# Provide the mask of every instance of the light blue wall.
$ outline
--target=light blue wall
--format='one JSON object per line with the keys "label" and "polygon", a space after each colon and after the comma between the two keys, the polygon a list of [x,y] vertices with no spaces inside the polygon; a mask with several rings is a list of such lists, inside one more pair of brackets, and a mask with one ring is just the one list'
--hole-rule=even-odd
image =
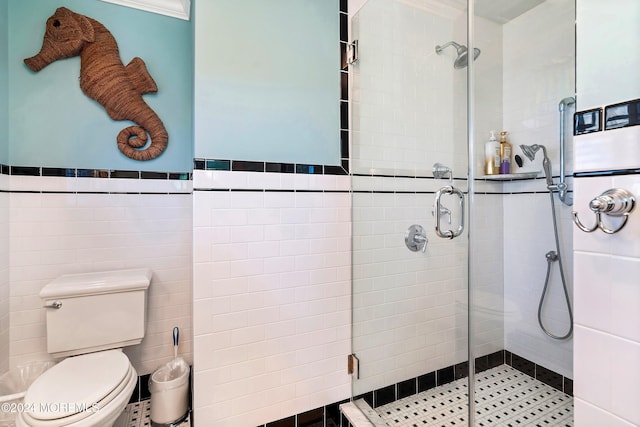
{"label": "light blue wall", "polygon": [[195,157],[210,158],[336,165],[340,163],[339,118],[340,80],[339,27],[338,0],[200,0],[196,2],[195,25]]}
{"label": "light blue wall", "polygon": [[[173,171],[191,171],[193,154],[192,116],[193,58],[191,22],[163,16],[93,0],[59,0],[55,2],[38,0],[9,0],[8,15],[9,36],[8,66],[9,78],[9,161],[11,165],[132,170]],[[60,5],[97,20],[107,27],[117,40],[122,61],[126,64],[135,56],[142,57],[159,88],[158,93],[145,95],[144,99],[156,112],[163,121],[169,134],[169,146],[163,154],[154,160],[141,162],[127,158],[117,149],[116,138],[118,132],[132,122],[111,120],[100,105],[82,93],[79,86],[80,61],[78,57],[54,62],[36,74],[23,64],[23,59],[35,55],[41,47],[46,20]]]}
{"label": "light blue wall", "polygon": [[7,56],[8,48],[8,22],[7,18],[8,12],[8,4],[7,0],[0,0],[0,163],[8,164],[8,148],[7,144],[8,134],[8,72],[7,65],[8,60]]}

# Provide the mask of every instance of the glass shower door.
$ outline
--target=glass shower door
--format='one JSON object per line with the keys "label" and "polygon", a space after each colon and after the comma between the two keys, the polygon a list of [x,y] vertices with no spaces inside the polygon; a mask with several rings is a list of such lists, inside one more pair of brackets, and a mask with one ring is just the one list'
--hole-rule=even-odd
{"label": "glass shower door", "polygon": [[[472,68],[474,89],[471,95],[474,155],[473,234],[470,243],[472,257],[470,271],[470,343],[475,367],[473,403],[474,425],[540,425],[573,426],[572,412],[573,344],[570,331],[571,321],[563,288],[564,281],[570,298],[572,294],[572,235],[571,208],[560,201],[556,192],[552,211],[543,162],[543,151],[549,156],[553,184],[558,184],[560,172],[560,110],[565,109],[570,124],[571,98],[575,92],[575,0],[541,0],[533,2],[512,2],[508,5],[488,0],[473,0],[473,45],[483,52]],[[507,137],[513,148],[510,176],[486,176],[484,166],[484,145],[492,131],[508,131]],[[567,136],[567,180],[571,191],[571,133],[569,124],[563,131]],[[535,147],[539,151],[530,159],[520,145]],[[556,217],[559,241],[556,245],[552,215]],[[541,328],[540,323],[553,335],[569,337],[555,340]]]}
{"label": "glass shower door", "polygon": [[[351,18],[352,39],[358,40],[358,60],[351,66],[353,210],[353,352],[358,361],[358,373],[352,379],[353,397],[374,422],[393,425],[405,400],[446,389],[451,399],[439,417],[462,420],[467,417],[466,379],[468,375],[467,316],[467,286],[468,240],[462,201],[467,203],[467,147],[466,68],[454,68],[458,51],[452,41],[462,47],[466,42],[466,9],[440,0],[368,0]],[[438,162],[443,173],[434,175],[433,168]],[[439,220],[439,238],[435,224],[436,216]],[[446,46],[440,53],[436,53],[436,46]],[[439,193],[440,201],[436,208],[435,199]]]}

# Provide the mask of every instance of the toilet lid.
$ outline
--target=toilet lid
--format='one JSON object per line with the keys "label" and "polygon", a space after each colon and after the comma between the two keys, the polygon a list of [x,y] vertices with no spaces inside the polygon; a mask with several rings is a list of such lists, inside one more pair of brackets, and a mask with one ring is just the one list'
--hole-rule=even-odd
{"label": "toilet lid", "polygon": [[70,416],[80,412],[91,411],[94,404],[98,403],[122,383],[129,372],[130,364],[128,359],[120,350],[110,350],[67,358],[41,375],[29,388],[24,399],[25,407],[31,408],[30,416],[36,419],[45,420],[52,420]]}

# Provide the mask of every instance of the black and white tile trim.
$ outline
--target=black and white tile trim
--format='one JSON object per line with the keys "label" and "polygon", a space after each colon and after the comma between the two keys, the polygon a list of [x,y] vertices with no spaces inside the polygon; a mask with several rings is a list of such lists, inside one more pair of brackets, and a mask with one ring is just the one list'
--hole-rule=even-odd
{"label": "black and white tile trim", "polygon": [[574,135],[578,136],[590,133],[613,130],[628,127],[640,125],[640,99],[634,99],[593,109],[575,112],[574,117]]}
{"label": "black and white tile trim", "polygon": [[[150,415],[151,401],[147,400],[146,401],[131,403],[126,407],[121,417],[117,419],[113,427],[151,427],[154,425],[151,420]],[[190,413],[183,421],[171,427],[191,427]]]}
{"label": "black and white tile trim", "polygon": [[573,173],[575,177],[592,177],[615,176],[632,175],[636,175],[640,174],[640,169],[619,169],[615,170],[591,171]]}
{"label": "black and white tile trim", "polygon": [[123,170],[92,169],[74,168],[60,168],[29,166],[10,166],[2,164],[0,167],[2,174],[14,176],[51,177],[82,178],[115,178],[138,179],[171,180],[192,180],[192,172],[167,172],[145,171]]}
{"label": "black and white tile trim", "polygon": [[205,159],[197,158],[194,161],[194,170],[219,171],[252,172],[274,173],[295,174],[326,175],[349,175],[348,160],[343,158],[341,166],[327,165],[319,165],[265,162],[236,160]]}
{"label": "black and white tile trim", "polygon": [[[469,369],[467,361],[454,365],[353,397],[354,401],[361,399],[377,411],[386,405],[392,405],[405,399],[412,399],[423,393],[433,393],[432,390],[454,384],[449,390],[455,390],[462,383],[465,391]],[[517,355],[505,350],[500,351],[475,358],[476,380],[487,376],[497,368],[503,366],[521,373],[515,376],[525,382],[530,380],[542,385],[545,390],[555,390],[563,396],[562,401],[569,400],[573,393],[573,381]],[[339,402],[266,424],[256,427],[352,427],[346,417],[340,413],[339,408],[341,404],[349,402],[349,399]],[[466,412],[466,397],[462,396],[451,397],[451,406],[455,402],[459,406],[463,406]],[[501,409],[510,410],[510,401],[503,401]],[[554,424],[542,424],[550,426],[557,426]],[[388,424],[400,427],[400,424]],[[453,426],[466,424],[449,424]],[[502,424],[484,424],[488,425],[504,425]],[[410,427],[414,424],[405,424]],[[420,426],[425,424],[416,424]]]}

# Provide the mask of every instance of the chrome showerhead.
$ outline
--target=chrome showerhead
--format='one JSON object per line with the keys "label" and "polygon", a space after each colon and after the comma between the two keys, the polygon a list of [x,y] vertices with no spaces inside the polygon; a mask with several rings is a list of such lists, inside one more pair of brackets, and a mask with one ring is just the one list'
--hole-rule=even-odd
{"label": "chrome showerhead", "polygon": [[547,186],[553,185],[552,175],[551,170],[551,163],[549,158],[547,154],[546,147],[540,144],[535,144],[531,145],[519,145],[524,155],[531,161],[533,161],[537,152],[542,148],[544,158],[543,161],[543,168],[544,168]]}
{"label": "chrome showerhead", "polygon": [[[520,145],[520,147],[524,155],[531,161],[533,161],[537,152],[541,147],[544,148],[544,146],[536,144],[532,145]],[[546,158],[546,153],[545,156]]]}
{"label": "chrome showerhead", "polygon": [[[450,46],[454,46],[457,51],[457,57],[454,63],[454,68],[457,69],[465,68],[468,64],[468,50],[466,46],[458,44],[455,42],[451,41],[441,45],[436,46],[435,50],[437,54],[441,54],[444,49]],[[473,59],[476,60],[481,52],[479,48],[474,48],[474,52]]]}

